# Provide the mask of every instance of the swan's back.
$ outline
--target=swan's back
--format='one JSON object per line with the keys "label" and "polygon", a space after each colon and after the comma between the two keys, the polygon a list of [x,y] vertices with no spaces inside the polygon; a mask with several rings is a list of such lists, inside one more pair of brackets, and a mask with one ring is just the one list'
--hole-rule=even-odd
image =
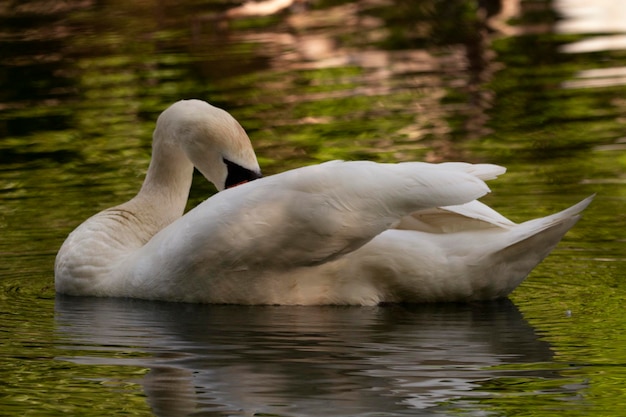
{"label": "swan's back", "polygon": [[478,198],[488,192],[488,186],[473,174],[481,168],[480,175],[494,176],[503,170],[498,166],[459,164],[447,166],[422,163],[380,164],[369,162],[337,162],[297,169],[258,180],[218,193],[157,234],[138,254],[133,274],[136,287],[159,298],[176,293],[176,298],[187,299],[195,284],[206,281],[214,288],[222,277],[235,273],[253,280],[260,270],[275,273],[322,265],[358,249],[379,234],[398,223],[402,217],[411,212],[443,205],[458,204]]}

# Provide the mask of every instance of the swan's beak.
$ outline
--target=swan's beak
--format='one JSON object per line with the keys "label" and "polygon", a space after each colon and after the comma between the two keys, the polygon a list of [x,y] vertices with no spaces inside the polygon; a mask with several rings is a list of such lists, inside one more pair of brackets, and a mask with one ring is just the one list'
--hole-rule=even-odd
{"label": "swan's beak", "polygon": [[228,174],[225,183],[225,189],[231,188],[242,184],[262,177],[262,173],[260,171],[252,170],[243,167],[224,158],[223,160],[227,167]]}

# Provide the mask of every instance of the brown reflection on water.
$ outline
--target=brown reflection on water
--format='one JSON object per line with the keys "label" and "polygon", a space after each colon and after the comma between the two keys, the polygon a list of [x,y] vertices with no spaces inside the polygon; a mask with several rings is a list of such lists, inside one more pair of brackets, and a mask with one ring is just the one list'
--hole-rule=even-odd
{"label": "brown reflection on water", "polygon": [[[127,142],[129,138],[144,138],[133,146],[149,147],[149,121],[169,103],[183,97],[201,97],[233,110],[254,136],[259,119],[267,121],[260,128],[258,147],[261,156],[267,156],[269,163],[292,156],[299,163],[339,157],[398,160],[421,159],[433,161],[470,158],[456,143],[462,139],[481,137],[491,132],[488,113],[494,102],[494,92],[487,86],[501,66],[492,47],[492,40],[514,30],[507,22],[520,12],[519,0],[495,0],[478,2],[477,7],[464,0],[418,3],[402,0],[389,4],[368,0],[322,5],[307,1],[275,0],[255,3],[167,2],[67,2],[53,9],[37,2],[2,10],[0,16],[15,27],[3,35],[4,44],[11,45],[0,69],[22,86],[0,97],[0,125],[7,135],[23,135],[49,129],[69,131],[88,144],[91,136]],[[300,130],[305,134],[323,135],[322,126],[332,126],[344,144],[359,135],[353,151],[330,142],[331,153],[292,138],[291,131]],[[350,126],[364,119],[383,125],[354,133]],[[247,124],[246,115],[238,110],[255,111],[256,121]],[[27,81],[17,74],[30,71]],[[340,103],[338,111],[329,103]],[[280,141],[281,151],[272,145]]]}
{"label": "brown reflection on water", "polygon": [[[505,22],[517,15],[521,9],[517,0],[479,2],[477,10],[462,16],[450,11],[465,6],[467,2],[455,1],[443,6],[434,4],[418,5],[398,2],[395,13],[379,13],[380,3],[369,1],[359,1],[316,10],[288,1],[267,1],[233,8],[221,15],[233,19],[283,12],[288,7],[292,7],[291,12],[274,31],[239,33],[238,41],[244,43],[262,42],[268,64],[275,72],[285,73],[284,77],[256,85],[265,91],[281,90],[281,104],[288,107],[307,102],[360,96],[379,97],[405,93],[411,94],[410,105],[402,111],[415,115],[413,119],[395,132],[416,142],[426,137],[433,139],[428,145],[431,149],[424,158],[431,161],[463,157],[452,143],[460,137],[473,138],[489,133],[487,112],[492,106],[494,94],[486,87],[499,67],[490,42],[496,36],[512,33],[513,28]],[[357,67],[361,72],[348,80],[354,87],[304,93],[296,88],[298,71],[332,69],[330,68]],[[334,122],[332,114],[321,117],[311,116],[290,122],[301,124]],[[450,112],[462,120],[462,127],[453,136],[449,121]],[[254,98],[270,105],[275,98],[270,94]],[[456,36],[446,31],[446,21],[459,32]],[[277,123],[290,123],[281,107],[281,117]],[[397,32],[401,32],[405,38],[398,43]],[[227,27],[234,24],[229,20],[219,27]],[[214,24],[214,19],[204,19],[206,24]],[[401,160],[406,158],[396,152],[395,157]],[[379,142],[376,146],[384,149],[385,145]],[[450,96],[457,97],[446,103]]]}

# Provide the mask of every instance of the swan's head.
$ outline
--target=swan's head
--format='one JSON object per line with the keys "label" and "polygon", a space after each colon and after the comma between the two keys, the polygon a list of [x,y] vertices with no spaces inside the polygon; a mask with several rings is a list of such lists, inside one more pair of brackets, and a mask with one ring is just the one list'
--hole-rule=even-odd
{"label": "swan's head", "polygon": [[246,133],[239,123],[227,112],[200,100],[182,100],[173,104],[159,116],[154,133],[153,147],[173,147],[180,148],[197,169],[210,181],[214,184],[219,191],[261,177],[261,172],[251,143]]}

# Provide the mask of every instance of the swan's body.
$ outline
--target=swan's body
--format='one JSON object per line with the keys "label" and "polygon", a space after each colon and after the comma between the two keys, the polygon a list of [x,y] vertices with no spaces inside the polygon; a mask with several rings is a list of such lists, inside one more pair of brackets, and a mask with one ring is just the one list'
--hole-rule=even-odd
{"label": "swan's body", "polygon": [[[153,158],[141,191],[131,201],[96,214],[71,233],[57,255],[55,267],[55,289],[65,294],[138,298],[193,302],[251,304],[349,304],[372,305],[384,302],[424,302],[486,300],[507,296],[549,252],[578,219],[578,214],[590,203],[590,198],[558,214],[520,224],[513,223],[476,200],[489,191],[483,180],[494,178],[505,170],[493,165],[404,163],[334,162],[292,170],[222,191],[228,186],[260,177],[260,170],[247,135],[229,114],[202,101],[192,100],[175,103],[159,117],[153,143]],[[194,165],[221,191],[184,215]]]}

